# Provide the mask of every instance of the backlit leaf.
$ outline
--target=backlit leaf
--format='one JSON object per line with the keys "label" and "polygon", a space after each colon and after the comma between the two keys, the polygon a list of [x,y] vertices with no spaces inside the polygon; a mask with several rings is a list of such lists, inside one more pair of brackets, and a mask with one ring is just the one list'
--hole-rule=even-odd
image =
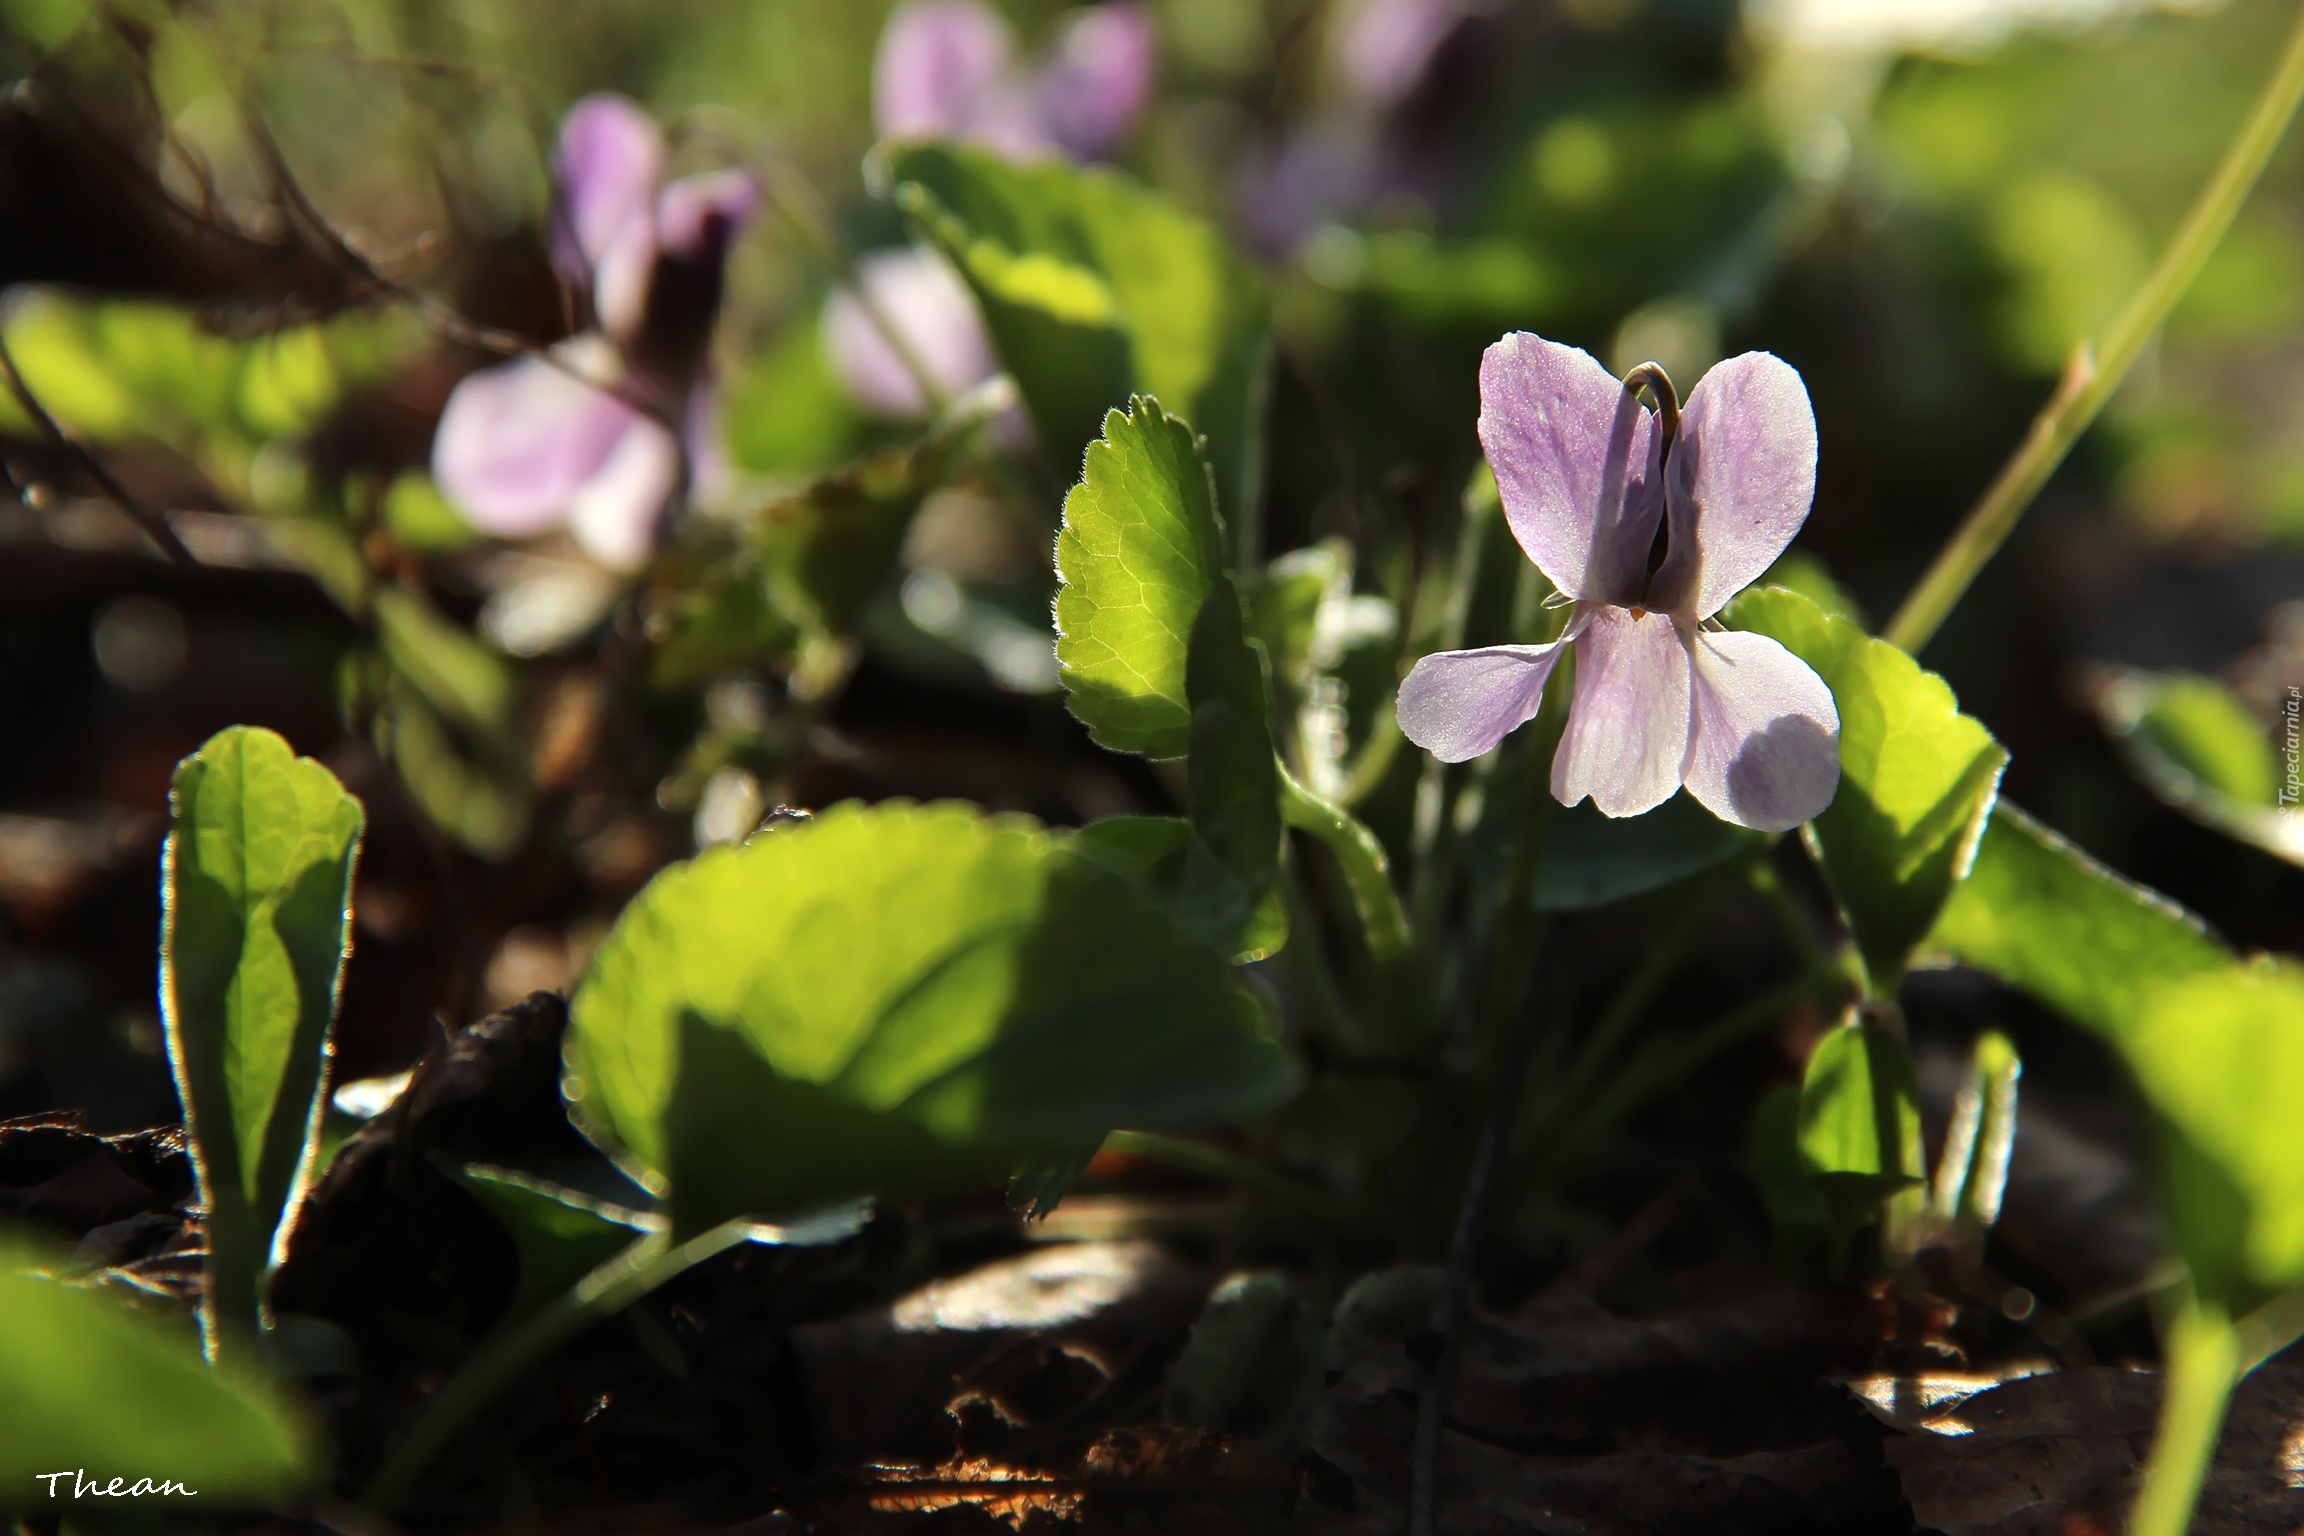
{"label": "backlit leaf", "polygon": [[1206,469],[1187,424],[1165,413],[1156,400],[1139,399],[1105,416],[1102,439],[1088,447],[1082,479],[1068,493],[1055,556],[1061,588],[1056,600],[1057,654],[1069,707],[1102,746],[1158,758],[1183,757],[1191,748],[1192,719],[1186,677],[1192,630],[1223,566],[1222,535]]}
{"label": "backlit leaf", "polygon": [[[141,1312],[118,1295],[62,1282],[42,1272],[42,1258],[22,1247],[0,1244],[0,1490],[0,1504],[30,1510],[89,1505],[75,1498],[75,1473],[123,1492],[148,1479],[147,1493],[118,1507],[188,1516],[278,1498],[316,1480],[317,1442],[285,1397],[245,1363],[231,1357],[212,1367],[203,1361],[197,1340],[182,1326]],[[152,1495],[148,1484],[171,1480],[189,1492]],[[54,1485],[40,1475],[65,1471]]]}
{"label": "backlit leaf", "polygon": [[1808,1063],[1800,1097],[1798,1147],[1810,1175],[1840,1217],[1924,1180],[1916,1077],[1906,1044],[1882,1028],[1852,1020],[1821,1037]]}
{"label": "backlit leaf", "polygon": [[2237,1314],[2304,1279],[2304,1118],[2296,1110],[2304,1100],[2304,974],[2289,966],[2233,964],[2151,989],[2121,1049],[2158,1124],[2165,1200],[2178,1246],[2199,1291]]}
{"label": "backlit leaf", "polygon": [[171,799],[173,824],[164,855],[160,998],[171,1058],[192,1134],[211,1252],[205,1318],[209,1327],[255,1328],[258,1278],[285,1208],[308,1169],[309,1147],[320,1123],[329,1034],[350,942],[351,880],[363,823],[360,805],[319,762],[297,758],[284,740],[269,731],[235,726],[214,737],[176,769]]}
{"label": "backlit leaf", "polygon": [[1826,614],[1809,600],[1780,587],[1744,592],[1723,615],[1730,626],[1772,636],[1816,670],[1833,692],[1841,722],[1841,781],[1833,803],[1809,825],[1822,869],[1849,921],[1876,992],[1888,993],[1969,867],[2008,756],[1980,723],[1962,714],[1948,685],[1891,644],[1871,638],[1848,619]]}
{"label": "backlit leaf", "polygon": [[1252,514],[1266,349],[1264,299],[1259,285],[1216,228],[1120,173],[1045,160],[1019,166],[984,151],[949,145],[921,145],[897,151],[887,168],[899,201],[969,281],[1005,367],[1014,376],[1050,461],[1066,471],[1097,432],[1103,413],[1139,393],[1157,396],[1206,432],[1216,484],[1238,537],[1245,539]]}
{"label": "backlit leaf", "polygon": [[1022,818],[991,818],[967,807],[897,805],[837,807],[804,826],[705,854],[659,876],[625,911],[574,999],[567,1090],[583,1125],[666,1195],[679,1237],[745,1213],[786,1213],[857,1195],[913,1193],[1006,1176],[1035,1155],[1093,1143],[1112,1127],[1177,1128],[1213,1124],[1273,1107],[1293,1092],[1297,1076],[1261,1002],[1147,891]]}
{"label": "backlit leaf", "polygon": [[2199,920],[2166,897],[2118,876],[2009,803],[1995,808],[1968,878],[1955,892],[1930,937],[1930,947],[1998,977],[2118,1044],[2132,1034],[2141,1021],[2146,994],[2154,985],[2227,970],[2234,960]]}

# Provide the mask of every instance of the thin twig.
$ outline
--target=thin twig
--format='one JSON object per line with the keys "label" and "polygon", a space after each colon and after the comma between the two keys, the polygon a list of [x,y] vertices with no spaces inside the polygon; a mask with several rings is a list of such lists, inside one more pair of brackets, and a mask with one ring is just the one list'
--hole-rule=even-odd
{"label": "thin twig", "polygon": [[2253,108],[2150,275],[2095,346],[2077,346],[2054,395],[2039,413],[2021,445],[1900,607],[1882,636],[1911,654],[1924,648],[1980,571],[2002,545],[2034,497],[2107,402],[2198,275],[2252,189],[2304,97],[2304,10],[2300,10],[2294,30]]}
{"label": "thin twig", "polygon": [[0,369],[4,369],[11,394],[51,441],[72,457],[115,505],[125,513],[176,563],[195,568],[201,563],[161,513],[145,504],[125,487],[89,448],[71,435],[52,416],[27,384],[4,338],[0,336]]}

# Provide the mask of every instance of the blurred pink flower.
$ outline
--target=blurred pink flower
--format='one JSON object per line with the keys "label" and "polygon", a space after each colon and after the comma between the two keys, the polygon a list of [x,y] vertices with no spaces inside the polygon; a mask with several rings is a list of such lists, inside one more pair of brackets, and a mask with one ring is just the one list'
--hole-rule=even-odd
{"label": "blurred pink flower", "polygon": [[444,495],[483,531],[502,538],[528,537],[565,524],[587,551],[613,569],[636,569],[653,550],[665,512],[687,487],[712,440],[713,412],[707,360],[727,249],[758,203],[758,189],[741,171],[719,171],[663,182],[665,150],[660,129],[644,111],[621,96],[597,94],[578,102],[563,121],[553,162],[556,197],[550,230],[553,260],[591,324],[543,356],[520,357],[470,374],[452,392],[433,437],[432,472]]}
{"label": "blurred pink flower", "polygon": [[[1521,331],[1490,346],[1481,364],[1479,434],[1516,541],[1574,609],[1559,641],[1426,655],[1399,687],[1397,717],[1405,736],[1446,762],[1479,757],[1536,714],[1561,654],[1575,646],[1578,661],[1569,718],[1551,769],[1551,790],[1567,806],[1589,797],[1604,815],[1623,818],[1653,809],[1683,786],[1719,819],[1769,832],[1787,831],[1823,811],[1839,785],[1839,719],[1832,693],[1808,665],[1770,637],[1705,624],[1779,556],[1809,515],[1818,443],[1810,401],[1797,371],[1769,353],[1748,353],[1717,365],[1696,384],[1670,444],[1654,413],[1586,353]],[[1651,566],[1660,520],[1664,525],[1664,558]]]}
{"label": "blurred pink flower", "polygon": [[1157,63],[1157,47],[1149,15],[1136,3],[1107,4],[1078,13],[1067,22],[1036,68],[1017,65],[1013,33],[1005,19],[983,0],[908,0],[891,15],[881,37],[874,75],[875,123],[881,138],[899,140],[950,138],[976,143],[1016,160],[1057,154],[1081,160],[1107,157],[1125,141],[1150,100]]}
{"label": "blurred pink flower", "polygon": [[[998,363],[971,296],[961,278],[939,254],[918,246],[873,251],[857,262],[857,289],[836,289],[825,306],[821,334],[827,360],[839,381],[860,404],[877,415],[920,419],[933,411],[915,367],[949,400],[996,374]],[[901,355],[883,330],[883,323],[903,339],[911,358]]]}

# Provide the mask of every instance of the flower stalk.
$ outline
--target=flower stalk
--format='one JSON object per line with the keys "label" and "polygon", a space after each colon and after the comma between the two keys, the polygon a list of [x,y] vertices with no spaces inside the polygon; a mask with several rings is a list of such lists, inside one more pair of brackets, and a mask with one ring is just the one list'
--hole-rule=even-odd
{"label": "flower stalk", "polygon": [[2004,543],[2035,496],[2104,407],[2202,269],[2255,184],[2304,98],[2304,7],[2261,94],[2155,268],[2097,343],[2076,346],[2056,391],[2033,422],[2027,436],[1895,614],[1882,636],[1913,655],[1925,647],[1982,569]]}

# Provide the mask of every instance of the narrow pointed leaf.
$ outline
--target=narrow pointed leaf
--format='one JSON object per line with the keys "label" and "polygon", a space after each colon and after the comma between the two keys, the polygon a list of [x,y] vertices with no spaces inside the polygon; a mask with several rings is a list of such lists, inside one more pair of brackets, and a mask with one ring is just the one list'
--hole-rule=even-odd
{"label": "narrow pointed leaf", "polygon": [[1901,651],[1785,588],[1746,591],[1722,616],[1731,626],[1771,636],[1813,667],[1833,692],[1841,722],[1841,781],[1834,802],[1810,824],[1819,864],[1848,918],[1876,993],[1888,993],[1969,867],[1997,792],[2007,754],[1980,723],[1960,712],[1950,687]]}
{"label": "narrow pointed leaf", "polygon": [[173,826],[165,849],[160,995],[170,1054],[193,1139],[202,1200],[209,1211],[210,1268],[204,1316],[207,1325],[254,1329],[258,1280],[278,1224],[309,1164],[322,1111],[329,1034],[350,944],[351,881],[363,822],[361,806],[319,762],[297,758],[284,740],[269,731],[233,726],[177,766],[172,794]]}

